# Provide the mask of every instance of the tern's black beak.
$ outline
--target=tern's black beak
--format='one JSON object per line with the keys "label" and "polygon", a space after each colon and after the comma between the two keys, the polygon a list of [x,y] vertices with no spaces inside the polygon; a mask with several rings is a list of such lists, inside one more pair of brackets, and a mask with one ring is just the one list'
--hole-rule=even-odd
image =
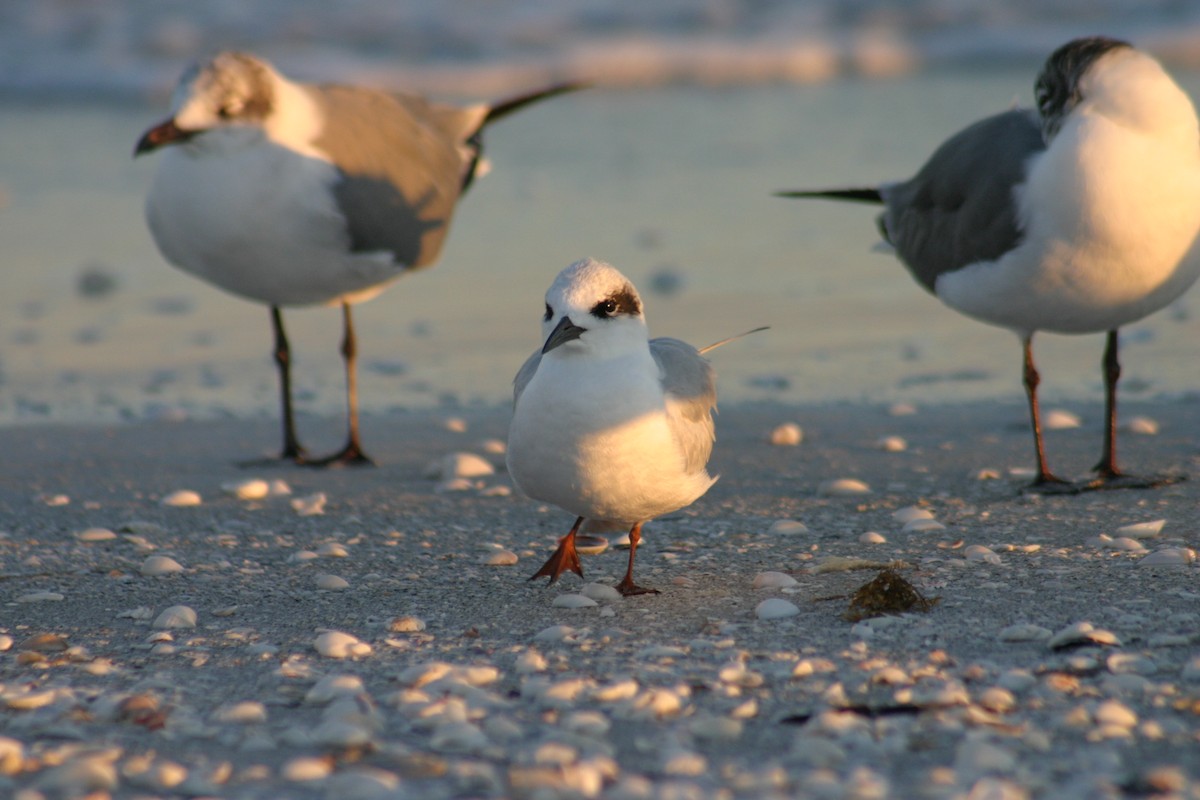
{"label": "tern's black beak", "polygon": [[184,142],[193,137],[198,131],[185,130],[177,126],[174,119],[169,119],[146,131],[138,141],[133,154],[135,158],[144,153],[153,151],[167,145]]}
{"label": "tern's black beak", "polygon": [[579,338],[587,329],[575,325],[568,316],[564,316],[559,322],[547,338],[541,351],[543,355],[565,343]]}

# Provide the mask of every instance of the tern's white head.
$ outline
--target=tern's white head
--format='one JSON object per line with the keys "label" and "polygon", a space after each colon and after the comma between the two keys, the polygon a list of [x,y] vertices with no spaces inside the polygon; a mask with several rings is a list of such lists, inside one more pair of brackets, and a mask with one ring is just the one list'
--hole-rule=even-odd
{"label": "tern's white head", "polygon": [[648,347],[648,335],[640,297],[635,287],[623,274],[609,264],[591,259],[583,259],[561,271],[546,293],[543,323],[543,356],[554,353],[557,358],[585,354],[606,357]]}
{"label": "tern's white head", "polygon": [[209,59],[194,64],[185,71],[172,97],[171,116],[145,133],[135,149],[135,156],[168,145],[187,142],[204,133],[212,131],[234,132],[249,139],[260,139],[276,115],[287,83],[269,64],[248,54],[233,52],[221,52]]}

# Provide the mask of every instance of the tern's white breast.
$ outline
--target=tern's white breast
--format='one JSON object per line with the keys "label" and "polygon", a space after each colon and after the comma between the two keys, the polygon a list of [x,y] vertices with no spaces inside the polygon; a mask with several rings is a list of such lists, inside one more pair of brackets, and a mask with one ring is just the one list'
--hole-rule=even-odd
{"label": "tern's white breast", "polygon": [[656,367],[647,349],[645,354],[600,362],[575,356],[543,358],[538,370],[522,394],[515,409],[508,442],[508,466],[515,483],[528,496],[560,506],[578,516],[631,524],[682,508],[700,497],[715,481],[704,469],[690,473],[685,470],[683,454],[670,426]]}
{"label": "tern's white breast", "polygon": [[332,164],[266,141],[233,147],[203,146],[199,143],[165,148],[147,200],[147,220],[161,251],[171,263],[230,292],[261,302],[279,305],[305,305],[368,299],[403,271],[384,254],[350,254],[345,226],[330,190],[337,173]]}

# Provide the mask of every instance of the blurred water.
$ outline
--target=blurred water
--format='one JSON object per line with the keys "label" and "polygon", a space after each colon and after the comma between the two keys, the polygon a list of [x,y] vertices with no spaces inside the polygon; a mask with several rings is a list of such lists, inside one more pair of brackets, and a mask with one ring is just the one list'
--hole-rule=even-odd
{"label": "blurred water", "polygon": [[[1012,334],[961,318],[924,293],[891,255],[874,253],[874,213],[868,208],[772,198],[773,189],[876,181],[910,174],[941,139],[974,119],[1020,101],[1028,103],[1038,59],[1011,68],[923,73],[878,82],[847,77],[815,85],[706,88],[670,86],[638,90],[596,89],[530,109],[490,130],[486,148],[495,168],[463,201],[441,261],[434,269],[404,279],[357,312],[363,368],[362,403],[366,410],[507,402],[511,375],[538,342],[542,292],[559,269],[585,254],[611,261],[643,290],[652,334],[678,336],[700,345],[764,323],[772,329],[713,352],[723,403],[762,397],[802,403],[849,400],[922,402],[1020,396],[1019,349]],[[146,231],[140,208],[155,158],[130,159],[140,131],[164,115],[161,105],[9,102],[0,105],[0,243],[0,422],[277,413],[267,311],[209,287],[163,263]],[[1195,391],[1195,343],[1200,333],[1194,293],[1175,307],[1129,328],[1124,354],[1128,397]],[[338,312],[319,308],[289,313],[302,409],[339,414],[342,398]],[[1037,349],[1047,397],[1099,398],[1101,337],[1039,337]],[[116,288],[90,296],[80,291],[81,275],[111,275]],[[682,289],[669,297],[651,292],[653,275],[677,275]],[[1179,76],[1194,97],[1200,90],[1200,74]]]}

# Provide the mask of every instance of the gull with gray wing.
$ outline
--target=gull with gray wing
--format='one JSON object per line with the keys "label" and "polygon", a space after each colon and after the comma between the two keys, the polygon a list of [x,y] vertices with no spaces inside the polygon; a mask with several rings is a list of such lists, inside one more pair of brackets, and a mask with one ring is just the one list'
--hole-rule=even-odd
{"label": "gull with gray wing", "polygon": [[[1152,486],[1171,480],[1167,477],[1134,478],[1118,469],[1116,453],[1118,358],[1118,329],[1167,306],[1200,277],[1200,135],[1194,105],[1156,60],[1123,41],[1093,36],[1068,42],[1049,56],[1036,82],[1037,111],[1014,109],[976,122],[944,142],[912,179],[876,187],[782,192],[782,196],[830,198],[883,204],[878,228],[919,283],[950,307],[969,316],[1017,332],[1022,344],[1025,386],[1034,433],[1037,473],[1032,488],[1043,491]],[[1095,480],[1081,486],[1057,478],[1046,464],[1037,393],[1040,378],[1032,356],[1032,337],[1038,331],[1072,334],[1107,332],[1103,369],[1105,392],[1104,445]]]}
{"label": "gull with gray wing", "polygon": [[[489,124],[530,103],[578,88],[578,84],[559,84],[493,104],[459,107],[431,102],[423,97],[353,86],[299,83],[288,79],[263,60],[242,52],[222,52],[187,69],[173,94],[171,117],[144,132],[134,155],[164,150],[145,205],[149,229],[167,261],[229,292],[270,307],[281,396],[284,459],[311,465],[370,463],[359,441],[355,335],[351,305],[370,299],[403,274],[431,265],[439,256],[457,201],[482,169],[482,130]],[[345,447],[327,458],[310,458],[295,434],[291,386],[291,352],[283,324],[282,307],[337,304],[342,308],[349,430]]]}

